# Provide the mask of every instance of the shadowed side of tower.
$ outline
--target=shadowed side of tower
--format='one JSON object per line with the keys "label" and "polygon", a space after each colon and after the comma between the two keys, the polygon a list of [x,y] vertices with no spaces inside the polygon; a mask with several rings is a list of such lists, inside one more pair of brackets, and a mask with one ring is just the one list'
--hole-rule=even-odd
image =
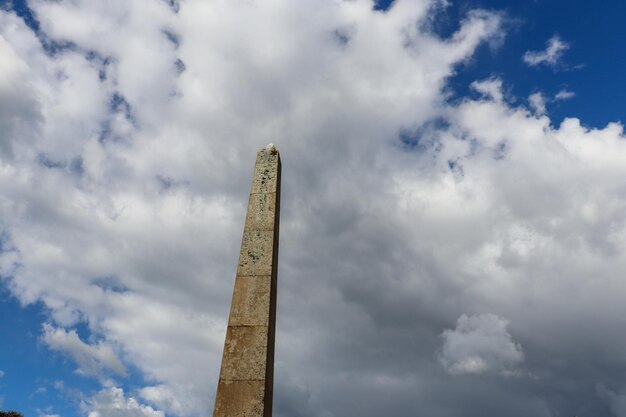
{"label": "shadowed side of tower", "polygon": [[272,413],[274,356],[279,225],[281,161],[278,151],[271,143],[257,153],[232,300],[213,416],[218,417],[270,417]]}

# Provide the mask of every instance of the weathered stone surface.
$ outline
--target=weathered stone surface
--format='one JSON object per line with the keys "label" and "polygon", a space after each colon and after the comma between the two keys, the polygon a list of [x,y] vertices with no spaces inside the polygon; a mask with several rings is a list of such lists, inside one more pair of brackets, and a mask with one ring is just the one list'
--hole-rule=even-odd
{"label": "weathered stone surface", "polygon": [[271,417],[272,410],[277,271],[280,199],[280,177],[281,165],[279,153],[273,145],[269,145],[258,152],[251,189],[230,313],[213,417]]}
{"label": "weathered stone surface", "polygon": [[255,170],[255,175],[252,183],[251,194],[258,193],[272,193],[276,192],[277,186],[277,173],[275,167],[275,162],[269,163],[257,163]]}
{"label": "weathered stone surface", "polygon": [[267,348],[268,338],[268,327],[264,326],[229,326],[227,330],[226,342],[225,344],[220,379],[225,380],[264,380],[266,371]]}
{"label": "weathered stone surface", "polygon": [[254,230],[250,231],[244,231],[242,242],[237,274],[239,276],[271,275],[272,271],[274,238],[274,232],[271,230]]}
{"label": "weathered stone surface", "polygon": [[265,164],[270,164],[275,165],[280,158],[278,151],[276,147],[272,144],[268,144],[268,145],[257,152],[256,159],[256,165]]}
{"label": "weathered stone surface", "polygon": [[229,322],[228,326],[268,326],[269,318],[270,297],[271,283],[271,276],[249,276],[245,277],[237,277],[231,307]]}
{"label": "weathered stone surface", "polygon": [[259,193],[255,194],[251,194],[250,196],[245,226],[245,230],[273,230],[275,221],[276,211],[276,197],[275,193]]}
{"label": "weathered stone surface", "polygon": [[216,400],[214,412],[214,417],[260,417],[264,416],[264,408],[265,386],[264,381],[227,381],[221,380],[218,385],[218,394]]}

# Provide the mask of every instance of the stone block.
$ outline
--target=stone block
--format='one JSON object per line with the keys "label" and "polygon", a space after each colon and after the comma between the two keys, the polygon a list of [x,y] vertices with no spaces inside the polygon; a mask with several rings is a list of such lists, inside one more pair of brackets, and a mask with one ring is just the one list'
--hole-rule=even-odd
{"label": "stone block", "polygon": [[220,380],[264,380],[266,372],[268,333],[268,326],[228,326],[227,331],[226,340],[222,362]]}
{"label": "stone block", "polygon": [[228,326],[269,326],[269,320],[270,299],[271,281],[271,276],[249,276],[245,277],[237,277],[235,283]]}
{"label": "stone block", "polygon": [[277,163],[264,163],[266,164],[256,163],[254,175],[251,190],[251,194],[260,193],[275,193],[277,189],[278,166]]}
{"label": "stone block", "polygon": [[249,198],[248,210],[246,215],[245,230],[273,230],[275,226],[276,212],[276,193],[259,193],[255,194],[251,194]]}
{"label": "stone block", "polygon": [[237,276],[253,276],[272,275],[273,251],[273,240],[274,230],[265,231],[259,230],[253,230],[251,231],[244,231],[241,248],[240,256],[237,271]]}
{"label": "stone block", "polygon": [[219,382],[213,417],[263,417],[264,413],[265,385],[265,381],[226,381],[220,380]]}
{"label": "stone block", "polygon": [[269,144],[269,145],[265,147],[257,152],[255,164],[257,165],[262,164],[276,164],[280,162],[280,157],[277,148],[273,144]]}

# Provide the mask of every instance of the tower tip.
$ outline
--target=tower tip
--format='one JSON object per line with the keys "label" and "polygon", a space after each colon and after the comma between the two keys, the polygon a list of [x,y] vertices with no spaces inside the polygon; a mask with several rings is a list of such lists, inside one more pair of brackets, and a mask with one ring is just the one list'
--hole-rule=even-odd
{"label": "tower tip", "polygon": [[278,154],[278,150],[274,144],[272,143],[270,143],[267,145],[258,152],[261,153],[267,154],[271,155],[274,155]]}

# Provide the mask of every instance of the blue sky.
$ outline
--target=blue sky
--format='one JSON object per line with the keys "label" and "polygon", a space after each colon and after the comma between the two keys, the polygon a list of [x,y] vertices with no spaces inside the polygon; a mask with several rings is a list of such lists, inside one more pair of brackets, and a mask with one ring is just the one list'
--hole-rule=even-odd
{"label": "blue sky", "polygon": [[[81,397],[81,391],[96,391],[99,385],[88,377],[76,373],[76,368],[70,360],[48,349],[41,340],[42,324],[49,321],[47,309],[40,303],[21,306],[17,299],[3,286],[0,306],[3,319],[0,325],[3,339],[8,341],[0,347],[3,375],[0,383],[3,403],[2,410],[18,410],[26,416],[51,415],[75,416],[82,415],[78,407]],[[132,368],[130,375],[124,382],[125,387],[132,387],[142,378]],[[89,336],[89,329],[79,323],[75,328],[80,337],[86,340]]]}
{"label": "blue sky", "polygon": [[5,341],[2,345],[2,369],[4,373],[2,380],[3,409],[12,409],[19,410],[25,415],[37,415],[51,411],[50,406],[58,413],[66,415],[76,415],[76,409],[68,400],[59,383],[95,388],[90,381],[73,374],[72,369],[63,359],[51,354],[40,341],[41,323],[46,321],[46,312],[40,303],[23,307],[3,288],[2,303],[2,334]]}
{"label": "blue sky", "polygon": [[623,277],[626,272],[626,148],[622,127],[626,89],[626,6],[623,2],[509,1],[304,1],[297,6],[286,0],[221,5],[198,0],[125,2],[0,0],[0,141],[0,318],[0,408],[34,416],[145,417],[206,415],[212,406],[253,155],[270,140],[281,149],[285,172],[281,248],[275,400],[276,416],[431,416],[528,415],[626,416],[626,358],[619,348],[624,339]]}
{"label": "blue sky", "polygon": [[[523,97],[533,92],[540,91],[555,94],[563,87],[576,93],[576,98],[551,107],[552,120],[557,124],[565,117],[578,116],[589,126],[601,127],[610,122],[623,119],[624,109],[621,98],[626,91],[625,81],[622,75],[626,69],[626,59],[621,52],[626,30],[620,23],[624,15],[625,4],[618,1],[609,1],[601,7],[591,2],[568,3],[557,1],[471,1],[453,3],[460,6],[454,10],[457,20],[461,9],[478,7],[503,11],[514,20],[503,47],[492,53],[486,48],[479,52],[474,63],[458,75],[459,85],[467,85],[470,80],[496,74],[506,80],[513,95]],[[546,40],[556,35],[571,45],[565,53],[561,68],[554,70],[545,67],[529,68],[519,58],[528,50],[540,50],[545,48]]]}
{"label": "blue sky", "polygon": [[[624,110],[622,98],[626,92],[626,83],[622,75],[626,70],[626,58],[621,52],[626,34],[626,28],[621,24],[626,6],[621,1],[608,1],[600,7],[592,2],[532,1],[495,1],[474,0],[451,2],[436,24],[437,32],[445,35],[451,33],[468,10],[478,8],[500,11],[510,18],[505,45],[493,52],[488,46],[480,46],[471,62],[464,66],[451,81],[456,98],[468,95],[469,84],[474,80],[496,75],[505,80],[512,95],[521,99],[536,91],[555,93],[564,88],[576,92],[576,99],[558,103],[549,110],[554,123],[558,123],[565,117],[580,117],[586,125],[597,127],[603,126],[610,122],[623,119]],[[521,58],[526,51],[544,49],[548,39],[556,35],[571,45],[565,53],[561,67],[556,70],[544,67],[530,68],[522,62]],[[381,8],[388,7],[391,1],[377,2]]]}

